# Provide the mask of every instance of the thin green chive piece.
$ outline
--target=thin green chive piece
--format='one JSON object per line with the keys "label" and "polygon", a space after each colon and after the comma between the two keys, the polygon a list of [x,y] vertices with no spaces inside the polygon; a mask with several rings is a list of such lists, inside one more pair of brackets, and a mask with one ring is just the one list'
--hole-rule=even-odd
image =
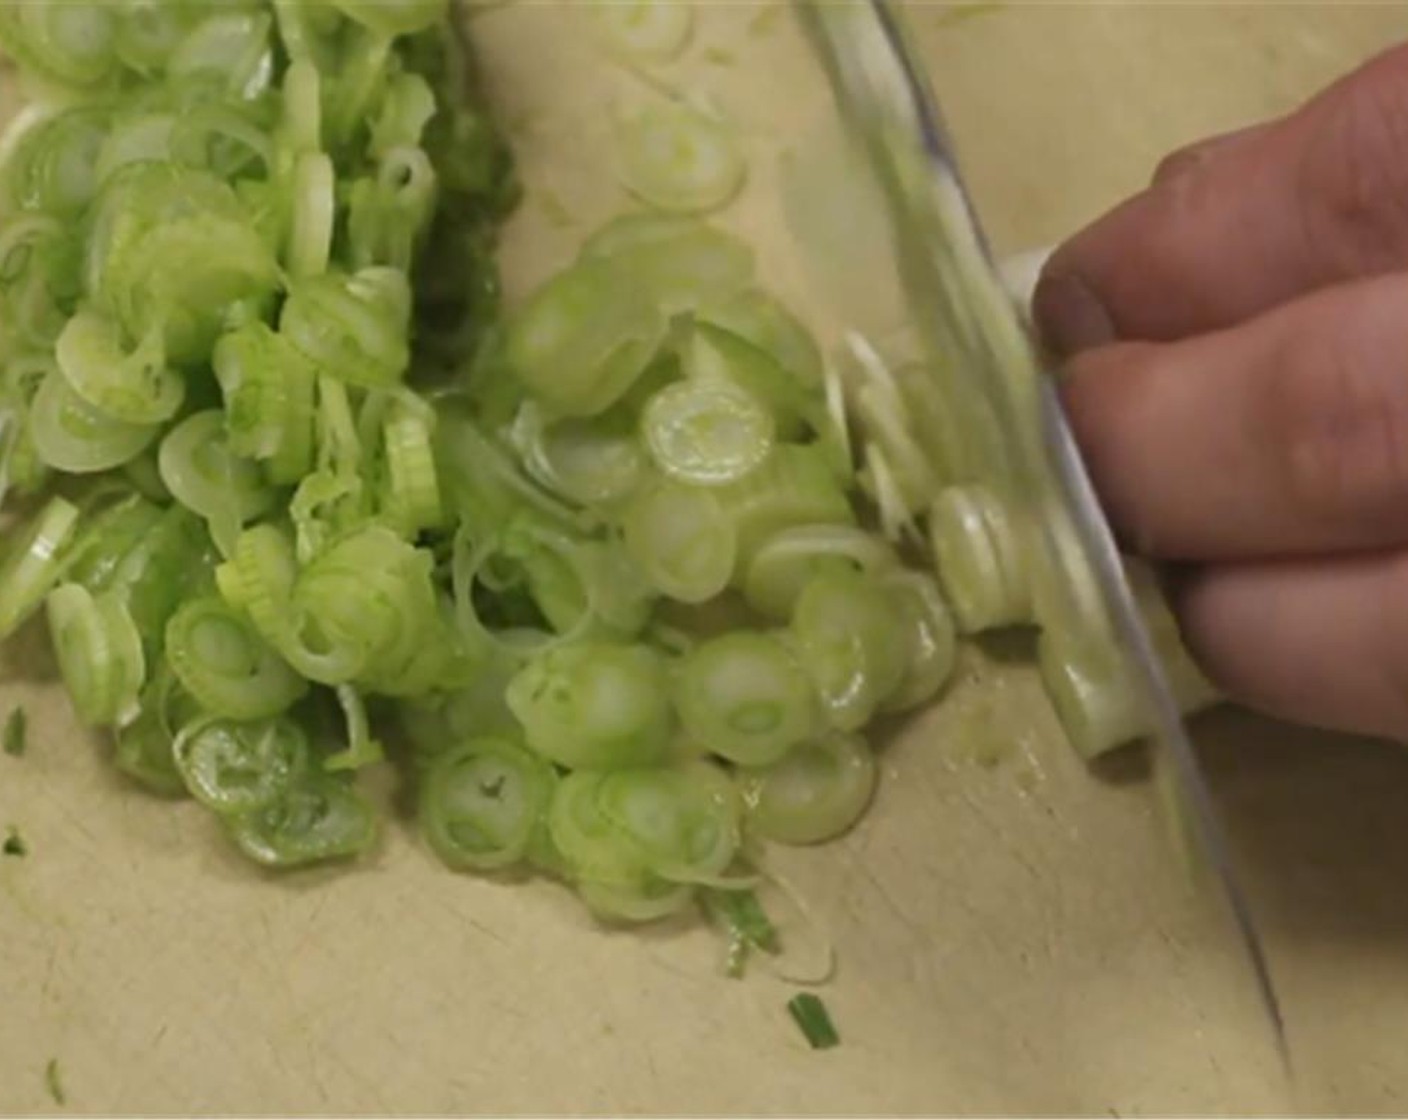
{"label": "thin green chive piece", "polygon": [[5,839],[0,847],[0,851],[6,856],[18,858],[26,857],[29,851],[28,845],[15,826],[9,826],[7,830]]}
{"label": "thin green chive piece", "polygon": [[701,893],[701,901],[708,917],[726,932],[728,941],[725,969],[727,975],[734,978],[742,977],[749,954],[755,949],[771,954],[779,952],[780,944],[777,930],[753,890],[707,889]]}
{"label": "thin green chive piece", "polygon": [[4,753],[13,757],[20,757],[25,754],[27,747],[27,715],[24,708],[16,707],[11,711],[6,719],[0,738]]}
{"label": "thin green chive piece", "polygon": [[62,1076],[62,1072],[57,1058],[51,1058],[45,1066],[45,1083],[50,1097],[57,1106],[66,1104],[67,1099]]}
{"label": "thin green chive piece", "polygon": [[840,1038],[822,1000],[813,993],[800,993],[792,998],[787,1005],[788,1011],[813,1049],[829,1049],[839,1044]]}

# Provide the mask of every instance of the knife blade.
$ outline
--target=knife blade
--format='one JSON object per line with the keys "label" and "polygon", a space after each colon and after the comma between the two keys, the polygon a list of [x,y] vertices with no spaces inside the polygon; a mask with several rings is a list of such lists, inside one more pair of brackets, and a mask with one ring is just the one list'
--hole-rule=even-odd
{"label": "knife blade", "polygon": [[936,99],[891,5],[884,0],[795,0],[799,15],[820,57],[842,115],[858,141],[890,211],[903,286],[919,326],[956,367],[945,384],[949,401],[975,430],[987,433],[981,450],[983,478],[1027,512],[1036,551],[1034,573],[1044,624],[1070,622],[1090,630],[1095,621],[1127,670],[1152,743],[1155,789],[1170,799],[1177,836],[1215,877],[1246,955],[1279,1056],[1288,1064],[1285,1026],[1269,963],[1204,774],[1171,687],[1127,578],[1121,557],[1051,379],[1043,373],[1035,344],[1005,288],[966,187]]}

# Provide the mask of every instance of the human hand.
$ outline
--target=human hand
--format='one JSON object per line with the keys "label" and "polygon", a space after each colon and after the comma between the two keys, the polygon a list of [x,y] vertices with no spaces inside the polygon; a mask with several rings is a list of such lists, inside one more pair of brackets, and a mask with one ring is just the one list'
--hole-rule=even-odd
{"label": "human hand", "polygon": [[1277,715],[1323,726],[1408,738],[1408,46],[1387,52],[1286,117],[1194,145],[1163,160],[1150,187],[1079,234],[1051,256],[1036,290],[1034,314],[1050,347],[1068,360],[1064,393],[1070,418],[1106,508],[1127,547],[1173,565],[1175,601],[1189,645],[1211,677],[1233,697]]}

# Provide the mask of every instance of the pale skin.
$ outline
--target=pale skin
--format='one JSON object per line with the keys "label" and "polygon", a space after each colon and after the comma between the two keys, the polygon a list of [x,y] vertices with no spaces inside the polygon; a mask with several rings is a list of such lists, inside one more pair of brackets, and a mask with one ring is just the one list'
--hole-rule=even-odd
{"label": "pale skin", "polygon": [[1334,728],[1408,739],[1408,44],[1374,59],[1287,116],[1184,148],[1162,161],[1149,188],[1083,230],[1053,255],[1036,290],[1035,314],[1050,347],[1065,359],[1065,400],[1100,494],[1126,545],[1165,563],[1188,644],[1210,675],[1235,698],[1284,718]]}

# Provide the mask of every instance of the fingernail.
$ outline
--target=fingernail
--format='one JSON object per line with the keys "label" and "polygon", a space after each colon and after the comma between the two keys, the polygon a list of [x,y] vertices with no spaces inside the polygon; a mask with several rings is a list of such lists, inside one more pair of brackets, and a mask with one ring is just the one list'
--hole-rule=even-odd
{"label": "fingernail", "polygon": [[1056,272],[1043,275],[1037,284],[1033,298],[1033,316],[1044,343],[1059,359],[1111,342],[1115,336],[1114,324],[1104,306],[1091,288],[1077,274]]}

